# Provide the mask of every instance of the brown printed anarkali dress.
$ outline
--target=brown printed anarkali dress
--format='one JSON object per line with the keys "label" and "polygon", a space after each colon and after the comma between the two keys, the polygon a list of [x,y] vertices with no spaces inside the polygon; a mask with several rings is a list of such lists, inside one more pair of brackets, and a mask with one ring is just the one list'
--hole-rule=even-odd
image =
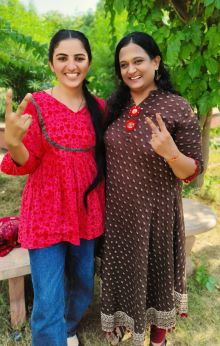
{"label": "brown printed anarkali dress", "polygon": [[176,178],[165,160],[154,152],[149,143],[151,136],[151,131],[144,121],[146,115],[156,122],[155,114],[159,112],[178,147],[182,153],[198,161],[200,172],[202,167],[200,132],[197,119],[188,104],[182,97],[157,90],[152,92],[140,105],[141,111],[137,119],[138,123],[134,131],[127,132],[124,125],[129,118],[129,109],[132,104],[127,107],[119,118],[108,128],[105,136],[107,156],[106,229],[101,271],[102,293],[101,321],[103,330],[109,332],[117,326],[125,326],[133,333],[133,344],[137,346],[143,344],[146,327],[152,324],[164,329],[171,329],[175,326],[177,314],[187,314],[187,301],[185,271],[185,242],[184,225],[181,196],[182,182]]}

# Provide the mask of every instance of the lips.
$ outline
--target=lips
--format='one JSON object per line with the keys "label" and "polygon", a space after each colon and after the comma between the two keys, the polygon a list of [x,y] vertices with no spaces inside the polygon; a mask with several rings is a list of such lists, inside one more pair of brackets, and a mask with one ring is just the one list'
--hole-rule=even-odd
{"label": "lips", "polygon": [[72,81],[73,80],[77,79],[77,78],[79,75],[79,73],[77,72],[73,73],[65,73],[65,75],[68,79]]}
{"label": "lips", "polygon": [[132,77],[129,77],[130,80],[137,80],[141,78],[141,76],[136,76]]}

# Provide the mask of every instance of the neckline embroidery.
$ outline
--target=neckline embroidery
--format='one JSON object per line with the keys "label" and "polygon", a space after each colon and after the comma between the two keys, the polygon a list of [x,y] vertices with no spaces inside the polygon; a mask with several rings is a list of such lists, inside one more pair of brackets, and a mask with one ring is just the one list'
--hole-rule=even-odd
{"label": "neckline embroidery", "polygon": [[33,97],[32,97],[31,101],[34,105],[36,108],[37,114],[39,121],[40,127],[48,143],[58,149],[71,152],[86,152],[92,150],[90,149],[95,149],[95,146],[91,146],[83,148],[77,148],[67,147],[59,144],[52,140],[49,136],[46,130],[45,124],[44,123],[43,118],[41,114],[40,109],[37,103]]}

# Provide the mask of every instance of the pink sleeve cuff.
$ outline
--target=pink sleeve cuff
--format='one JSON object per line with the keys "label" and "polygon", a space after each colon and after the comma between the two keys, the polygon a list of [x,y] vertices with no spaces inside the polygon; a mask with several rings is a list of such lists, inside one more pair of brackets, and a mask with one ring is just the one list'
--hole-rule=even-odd
{"label": "pink sleeve cuff", "polygon": [[33,172],[36,169],[40,162],[40,160],[36,158],[33,154],[29,152],[29,156],[26,162],[22,165],[21,166],[15,163],[12,158],[11,159],[10,153],[6,153],[6,154],[3,159],[0,167],[2,172],[6,174],[16,176],[29,174]]}

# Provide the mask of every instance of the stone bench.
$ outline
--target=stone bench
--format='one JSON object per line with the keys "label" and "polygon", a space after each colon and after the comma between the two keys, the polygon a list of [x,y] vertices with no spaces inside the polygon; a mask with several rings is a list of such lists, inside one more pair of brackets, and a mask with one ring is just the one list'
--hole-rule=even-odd
{"label": "stone bench", "polygon": [[13,328],[22,324],[26,321],[26,310],[25,306],[24,285],[24,275],[30,274],[30,270],[29,255],[27,250],[20,248],[15,248],[7,255],[3,257],[0,257],[0,280],[8,279],[9,287],[9,296],[10,308],[11,324]]}
{"label": "stone bench", "polygon": [[[9,298],[10,302],[11,324],[13,328],[25,322],[26,318],[25,300],[24,293],[24,276],[30,273],[30,268],[28,251],[21,248],[13,249],[6,257],[0,257],[0,280],[9,279]],[[195,235],[208,231],[216,225],[216,219],[215,215],[210,208],[197,201],[187,199],[183,199],[184,218],[186,230],[186,267],[187,275],[191,274],[193,270],[192,262],[190,258],[192,247],[195,241]]]}
{"label": "stone bench", "polygon": [[186,245],[186,271],[187,275],[191,275],[193,271],[193,265],[190,257],[192,248],[195,242],[196,238],[195,236],[208,231],[215,227],[216,223],[217,223],[216,216],[212,210],[208,206],[197,201],[183,198],[183,202],[184,218],[185,223]]}

